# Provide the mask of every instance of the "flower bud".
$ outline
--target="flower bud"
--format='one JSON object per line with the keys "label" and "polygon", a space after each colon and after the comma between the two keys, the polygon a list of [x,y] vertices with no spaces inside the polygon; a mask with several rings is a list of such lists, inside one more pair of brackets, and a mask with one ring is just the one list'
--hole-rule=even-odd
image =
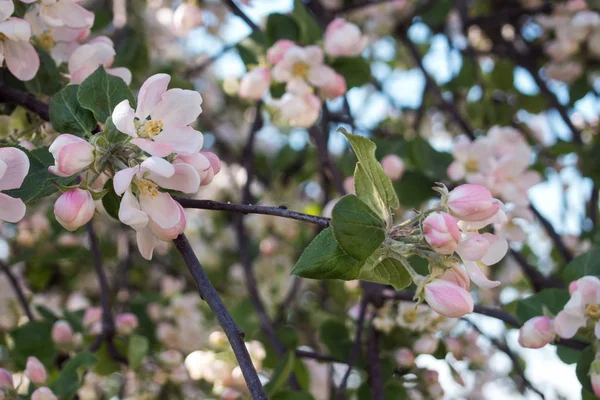
{"label": "flower bud", "polygon": [[30,380],[32,382],[36,384],[43,384],[47,379],[47,374],[46,370],[44,366],[36,357],[31,356],[27,358],[25,373]]}
{"label": "flower bud", "polygon": [[198,173],[200,177],[200,185],[208,185],[213,179],[216,174],[220,171],[221,167],[220,161],[217,155],[211,152],[202,152],[204,151],[191,155],[177,155],[173,161],[173,165],[180,163],[184,163],[193,167]]}
{"label": "flower bud", "polygon": [[526,321],[524,325],[520,328],[518,341],[522,347],[535,349],[540,348],[553,341],[556,335],[554,328],[554,322],[552,318],[545,316],[537,316]]}
{"label": "flower bud", "polygon": [[281,61],[288,50],[297,46],[293,41],[283,39],[277,41],[272,47],[267,50],[267,60],[269,64],[274,65]]}
{"label": "flower bud", "polygon": [[491,217],[500,209],[500,204],[494,201],[490,191],[486,188],[480,185],[472,184],[465,184],[459,186],[447,194],[446,204],[451,214],[461,220],[468,221],[481,221]]}
{"label": "flower bud", "polygon": [[449,255],[453,253],[459,243],[461,234],[455,218],[446,213],[441,212],[439,213],[431,213],[423,222],[423,232],[425,239],[434,250],[441,254]]}
{"label": "flower bud", "polygon": [[433,385],[437,383],[438,383],[439,377],[439,373],[435,370],[425,370],[423,373],[423,378],[424,382],[428,385]]}
{"label": "flower bud", "polygon": [[439,279],[451,282],[468,291],[470,287],[470,278],[466,271],[459,265],[454,265],[453,267],[445,270],[442,275]]}
{"label": "flower bud", "polygon": [[413,366],[415,358],[414,353],[410,349],[406,348],[400,348],[395,354],[395,359],[398,367],[405,369],[411,368]]}
{"label": "flower bud", "polygon": [[89,143],[85,140],[70,134],[62,134],[55,139],[49,149],[55,160],[55,165],[49,167],[50,172],[61,177],[68,177],[88,167],[94,160],[94,146]]}
{"label": "flower bud", "polygon": [[118,315],[115,319],[115,324],[117,332],[122,335],[129,335],[134,330],[138,327],[138,321],[137,316],[131,313],[123,313]]}
{"label": "flower bud", "polygon": [[33,392],[31,396],[31,400],[58,400],[58,399],[51,390],[47,387],[40,387]]}
{"label": "flower bud", "polygon": [[245,74],[241,80],[239,88],[238,95],[242,98],[258,100],[261,99],[269,87],[271,82],[271,74],[269,69],[265,67],[258,67]]}
{"label": "flower bud", "polygon": [[452,282],[439,279],[428,283],[424,287],[424,294],[425,300],[431,308],[440,314],[452,318],[459,318],[469,313],[473,312],[474,304],[472,297],[466,290]]}
{"label": "flower bud", "polygon": [[95,204],[90,192],[82,189],[72,189],[62,194],[57,200],[54,206],[54,213],[57,220],[64,228],[70,231],[73,231],[89,222],[93,217],[95,210]]}
{"label": "flower bud", "polygon": [[330,80],[328,78],[324,85],[320,87],[319,93],[321,98],[330,99],[334,99],[345,94],[347,91],[347,85],[345,80],[343,76],[337,73],[333,73]]}
{"label": "flower bud", "polygon": [[463,357],[463,344],[461,340],[455,337],[447,337],[445,340],[445,345],[447,349],[457,360],[461,360]]}
{"label": "flower bud", "polygon": [[431,336],[423,336],[413,343],[413,351],[418,354],[434,354],[438,347],[438,339]]}
{"label": "flower bud", "polygon": [[55,322],[52,328],[51,336],[53,341],[58,345],[65,345],[70,344],[73,338],[73,331],[70,325],[66,320],[60,320]]}
{"label": "flower bud", "polygon": [[14,387],[13,383],[12,374],[8,371],[6,369],[0,368],[0,393],[2,393],[2,390],[7,389],[13,389]]}
{"label": "flower bud", "polygon": [[174,369],[183,363],[183,355],[179,351],[175,350],[167,350],[160,353],[159,358],[162,364],[169,369]]}
{"label": "flower bud", "polygon": [[401,158],[394,154],[391,154],[386,156],[382,159],[381,164],[386,175],[393,181],[399,180],[402,176],[404,172],[405,168],[404,162]]}
{"label": "flower bud", "polygon": [[102,316],[102,309],[99,307],[89,307],[91,308],[87,308],[84,314],[83,319],[83,323],[84,327],[89,328],[95,324],[101,322]]}
{"label": "flower bud", "polygon": [[316,96],[312,94],[304,94],[298,95],[288,92],[278,102],[279,108],[282,118],[294,127],[308,128],[315,124],[319,118],[322,104],[320,99]]}
{"label": "flower bud", "polygon": [[334,56],[356,56],[360,55],[367,45],[367,38],[362,35],[360,30],[357,25],[348,22],[342,18],[336,18],[326,27],[324,49],[327,54]]}

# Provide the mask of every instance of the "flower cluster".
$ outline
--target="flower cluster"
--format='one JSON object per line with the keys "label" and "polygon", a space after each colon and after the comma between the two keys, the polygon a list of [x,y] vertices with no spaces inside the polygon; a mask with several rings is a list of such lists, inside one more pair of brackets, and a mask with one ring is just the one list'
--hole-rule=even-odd
{"label": "flower cluster", "polygon": [[361,33],[357,26],[338,17],[330,23],[326,30],[323,48],[315,45],[302,47],[289,40],[278,40],[267,52],[265,62],[248,72],[241,80],[239,90],[239,97],[257,100],[263,98],[273,82],[285,83],[285,94],[279,99],[273,99],[272,103],[279,111],[283,119],[292,126],[299,127],[311,127],[319,118],[322,100],[335,98],[346,93],[347,87],[345,79],[326,63],[325,55],[330,60],[342,56],[356,56],[362,53],[367,44],[366,39]]}
{"label": "flower cluster", "polygon": [[114,192],[122,198],[118,213],[120,221],[136,229],[138,248],[144,258],[150,259],[159,240],[166,241],[174,239],[186,228],[186,216],[184,210],[169,193],[160,190],[173,190],[188,194],[196,193],[201,185],[207,185],[220,169],[219,159],[212,153],[200,151],[203,144],[203,135],[190,126],[201,112],[201,96],[195,91],[176,89],[166,90],[171,77],[165,74],[158,74],[149,78],[140,89],[137,109],[133,110],[126,99],[114,108],[112,119],[117,129],[127,136],[116,145],[101,136],[90,141],[68,134],[59,135],[49,149],[55,160],[55,165],[48,168],[53,174],[65,177],[84,172],[81,183],[66,190],[55,203],[54,210],[56,218],[66,229],[73,231],[90,221],[96,209],[95,197],[102,196],[102,192],[94,192],[95,185],[102,188],[108,178],[112,179]]}
{"label": "flower cluster", "polygon": [[448,167],[448,177],[455,182],[463,181],[484,186],[505,203],[506,219],[493,222],[500,224],[495,227],[502,232],[504,236],[513,241],[523,241],[527,238],[518,221],[531,220],[535,219],[528,207],[529,203],[527,192],[530,188],[541,181],[541,177],[539,173],[528,169],[532,161],[532,150],[519,132],[515,128],[494,126],[490,129],[486,136],[481,136],[473,141],[463,136],[457,138],[453,150],[454,162]]}

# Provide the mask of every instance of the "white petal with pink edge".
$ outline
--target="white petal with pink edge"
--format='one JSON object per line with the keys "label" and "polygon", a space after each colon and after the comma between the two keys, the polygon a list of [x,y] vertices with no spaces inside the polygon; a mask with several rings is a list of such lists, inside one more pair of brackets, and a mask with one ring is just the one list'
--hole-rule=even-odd
{"label": "white petal with pink edge", "polygon": [[7,148],[0,148],[0,160],[6,164],[6,169],[0,178],[0,190],[7,190],[20,188],[29,170],[30,164],[28,157],[24,152],[18,149],[6,147]]}
{"label": "white petal with pink edge", "polygon": [[145,120],[152,112],[152,111],[161,100],[163,95],[167,90],[171,77],[166,74],[156,74],[147,79],[139,90],[137,108],[135,114],[140,120]]}
{"label": "white petal with pink edge", "polygon": [[26,207],[21,199],[14,198],[7,195],[3,193],[0,193],[0,220],[12,223],[15,223],[19,221],[24,217],[26,211]]}

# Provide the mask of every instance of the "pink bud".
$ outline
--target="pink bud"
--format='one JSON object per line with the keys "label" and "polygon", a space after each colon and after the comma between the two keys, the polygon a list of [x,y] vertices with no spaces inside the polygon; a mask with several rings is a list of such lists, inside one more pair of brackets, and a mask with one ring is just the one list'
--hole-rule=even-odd
{"label": "pink bud", "polygon": [[221,164],[217,155],[211,152],[203,151],[192,155],[178,155],[174,158],[173,163],[175,165],[179,163],[184,163],[190,165],[198,172],[201,181],[201,185],[206,185],[210,183],[221,168]]}
{"label": "pink bud", "polygon": [[468,291],[470,287],[470,278],[467,273],[463,268],[458,265],[456,265],[451,268],[445,270],[441,277],[439,279],[451,282]]}
{"label": "pink bud", "polygon": [[423,336],[413,343],[413,351],[418,354],[433,354],[437,349],[439,344],[437,339],[431,336]]}
{"label": "pink bud", "polygon": [[97,323],[101,322],[102,316],[102,309],[99,307],[89,307],[91,308],[87,308],[83,317],[83,325],[87,328],[88,328]]}
{"label": "pink bud", "polygon": [[47,377],[47,373],[45,368],[43,365],[36,357],[30,356],[27,360],[26,364],[26,368],[25,372],[27,376],[33,383],[38,384],[42,384],[46,381]]}
{"label": "pink bud", "polygon": [[400,179],[404,173],[405,167],[404,163],[401,158],[393,154],[391,154],[384,157],[381,162],[383,169],[385,173],[391,180],[395,181]]}
{"label": "pink bud", "polygon": [[438,383],[439,377],[439,373],[435,370],[425,370],[423,373],[423,378],[424,382],[428,385],[433,385],[437,383]]}
{"label": "pink bud", "polygon": [[122,335],[129,335],[132,331],[138,327],[138,321],[137,316],[131,313],[123,313],[118,315],[115,319],[115,323],[117,332]]}
{"label": "pink bud", "polygon": [[540,348],[553,341],[555,337],[554,322],[552,318],[545,316],[537,316],[529,320],[520,328],[518,342],[523,347],[535,349]]}
{"label": "pink bud", "polygon": [[445,340],[445,344],[448,351],[458,360],[459,360],[463,358],[463,344],[461,340],[455,337],[447,337]]}
{"label": "pink bud", "polygon": [[401,368],[407,369],[412,367],[413,366],[415,357],[413,352],[410,349],[406,348],[400,348],[395,354],[395,358],[397,365]]}
{"label": "pink bud", "polygon": [[253,99],[257,100],[261,99],[269,87],[271,82],[271,74],[269,69],[265,67],[259,67],[250,71],[244,75],[240,83],[238,94],[241,98]]}
{"label": "pink bud", "polygon": [[0,394],[2,391],[1,389],[13,389],[14,387],[13,383],[12,374],[8,371],[6,369],[0,368]]}
{"label": "pink bud", "polygon": [[345,94],[347,91],[347,85],[345,80],[343,76],[337,73],[332,73],[332,79],[327,79],[324,85],[321,86],[319,93],[322,98],[330,99],[334,99]]}
{"label": "pink bud", "polygon": [[50,172],[61,177],[65,177],[73,175],[88,167],[94,160],[94,147],[85,140],[70,134],[62,134],[55,139],[49,149],[55,160],[55,165],[49,167]]}
{"label": "pink bud", "polygon": [[450,215],[442,212],[438,213],[437,212],[429,215],[423,222],[423,233],[426,240],[435,251],[441,254],[449,255],[453,253],[457,246],[460,240],[460,231],[458,227],[456,219]]}
{"label": "pink bud", "polygon": [[297,45],[292,41],[283,39],[284,40],[278,40],[272,47],[267,50],[267,60],[269,64],[273,65],[277,63],[282,60],[286,52]]}
{"label": "pink bud", "polygon": [[357,25],[348,22],[341,18],[336,18],[327,26],[325,34],[325,41],[324,48],[326,53],[333,56],[356,56],[360,55],[367,45],[367,39],[363,37],[360,30]]}
{"label": "pink bud", "polygon": [[70,231],[73,231],[89,222],[93,217],[95,209],[95,204],[90,192],[82,189],[72,189],[62,194],[57,200],[54,206],[54,213],[57,220],[64,228]]}
{"label": "pink bud", "polygon": [[162,363],[169,369],[173,369],[179,366],[183,361],[183,355],[179,351],[171,349],[172,350],[167,350],[160,353],[159,358]]}
{"label": "pink bud", "polygon": [[54,323],[51,334],[52,339],[55,343],[59,345],[63,345],[70,344],[73,338],[73,331],[70,325],[67,321],[63,320],[59,320]]}
{"label": "pink bud", "polygon": [[354,182],[354,177],[352,176],[348,176],[350,177],[345,178],[343,182],[343,184],[344,188],[347,193],[355,193]]}
{"label": "pink bud", "polygon": [[429,283],[424,286],[424,296],[426,301],[433,310],[444,316],[452,318],[459,318],[469,313],[473,312],[474,304],[472,297],[465,289],[451,282],[443,280],[436,280]]}
{"label": "pink bud", "polygon": [[47,387],[41,387],[37,389],[32,393],[31,400],[58,400],[58,399],[51,390]]}
{"label": "pink bud", "polygon": [[493,201],[493,197],[488,189],[480,185],[472,184],[465,184],[459,186],[450,192],[447,196],[447,200],[446,204],[451,214],[459,219],[466,221],[481,221],[491,217],[499,211],[500,203]]}

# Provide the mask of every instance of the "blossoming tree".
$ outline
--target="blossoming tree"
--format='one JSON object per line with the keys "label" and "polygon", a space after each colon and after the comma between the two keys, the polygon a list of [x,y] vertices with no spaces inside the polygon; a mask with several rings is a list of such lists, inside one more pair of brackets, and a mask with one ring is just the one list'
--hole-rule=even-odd
{"label": "blossoming tree", "polygon": [[[600,7],[596,1],[377,0],[211,1],[149,1],[0,0],[0,399],[315,399],[380,399],[497,398],[499,384],[506,396],[600,398],[600,258],[598,226],[600,145],[597,132]],[[573,385],[565,389],[557,379],[544,380],[527,366],[536,357],[551,357],[541,376],[563,363]]]}

